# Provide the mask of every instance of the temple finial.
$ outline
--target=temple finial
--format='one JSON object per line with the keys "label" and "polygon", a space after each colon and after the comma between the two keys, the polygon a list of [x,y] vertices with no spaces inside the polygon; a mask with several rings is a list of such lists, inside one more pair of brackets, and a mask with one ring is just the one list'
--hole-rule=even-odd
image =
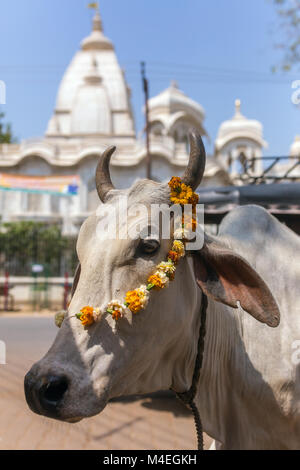
{"label": "temple finial", "polygon": [[99,2],[92,2],[87,5],[89,7],[87,8],[93,9],[97,12],[99,13]]}
{"label": "temple finial", "polygon": [[88,4],[88,8],[93,9],[95,12],[95,14],[93,18],[93,31],[103,31],[102,22],[100,14],[99,6],[99,2],[93,2]]}
{"label": "temple finial", "polygon": [[241,103],[240,99],[236,99],[235,102],[235,106],[236,114],[240,114],[241,107]]}
{"label": "temple finial", "polygon": [[179,88],[178,83],[176,80],[171,80],[170,87],[173,88],[177,89]]}

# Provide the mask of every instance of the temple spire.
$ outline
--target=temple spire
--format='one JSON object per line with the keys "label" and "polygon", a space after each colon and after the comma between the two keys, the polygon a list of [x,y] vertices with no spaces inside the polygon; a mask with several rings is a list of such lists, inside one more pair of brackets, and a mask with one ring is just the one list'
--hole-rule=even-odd
{"label": "temple spire", "polygon": [[235,108],[236,114],[240,114],[241,110],[240,112],[241,108],[241,103],[240,99],[236,99],[235,102]]}
{"label": "temple spire", "polygon": [[95,13],[93,20],[93,31],[96,31],[103,32],[103,28],[102,21],[99,10],[98,9]]}
{"label": "temple spire", "polygon": [[244,118],[244,117],[241,112],[241,101],[240,99],[236,99],[235,102],[235,112],[234,119],[239,119]]}

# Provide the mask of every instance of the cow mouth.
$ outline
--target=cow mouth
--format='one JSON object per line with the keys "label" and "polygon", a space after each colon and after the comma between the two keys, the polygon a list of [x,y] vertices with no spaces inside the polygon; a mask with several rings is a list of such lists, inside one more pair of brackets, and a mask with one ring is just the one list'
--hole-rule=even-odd
{"label": "cow mouth", "polygon": [[68,423],[73,424],[77,423],[83,420],[85,418],[79,417],[76,417],[72,418],[68,418],[64,420],[64,421]]}

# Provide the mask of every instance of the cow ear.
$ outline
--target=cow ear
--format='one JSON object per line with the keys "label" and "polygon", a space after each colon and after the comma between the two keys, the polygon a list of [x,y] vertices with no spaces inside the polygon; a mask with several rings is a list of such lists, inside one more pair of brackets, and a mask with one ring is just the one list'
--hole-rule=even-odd
{"label": "cow ear", "polygon": [[243,257],[215,242],[206,243],[201,250],[193,255],[194,263],[194,270],[197,284],[206,295],[217,301],[234,308],[238,308],[237,302],[239,301],[242,308],[259,321],[273,327],[279,326],[280,318],[280,313],[276,302],[273,296],[265,282]]}
{"label": "cow ear", "polygon": [[76,269],[72,286],[71,293],[71,298],[72,298],[76,290],[78,282],[80,277],[81,267],[80,263],[79,262],[76,268]]}

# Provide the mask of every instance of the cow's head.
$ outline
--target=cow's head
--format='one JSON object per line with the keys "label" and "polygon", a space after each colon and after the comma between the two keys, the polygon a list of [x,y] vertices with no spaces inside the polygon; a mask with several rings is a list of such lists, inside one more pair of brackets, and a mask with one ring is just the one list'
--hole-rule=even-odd
{"label": "cow's head", "polygon": [[[109,173],[109,160],[115,148],[110,148],[101,156],[96,173],[96,185],[102,204],[97,211],[86,220],[80,230],[77,246],[79,265],[75,274],[73,294],[68,313],[69,318],[65,320],[52,346],[44,358],[35,364],[25,378],[25,390],[27,402],[33,411],[51,417],[71,422],[99,413],[111,398],[123,395],[151,392],[172,387],[178,391],[189,389],[197,347],[197,335],[202,294],[204,292],[215,300],[236,307],[238,299],[243,307],[259,320],[274,326],[278,323],[278,308],[266,285],[246,261],[228,249],[224,249],[208,238],[201,251],[182,259],[178,265],[175,279],[167,289],[152,293],[148,306],[137,315],[128,314],[116,323],[110,315],[104,315],[100,321],[85,329],[74,316],[84,305],[101,306],[114,298],[123,299],[127,291],[144,283],[159,262],[164,260],[170,247],[170,240],[160,237],[160,230],[156,226],[157,234],[153,239],[143,236],[104,240],[99,233],[99,224],[103,220],[106,204],[119,205],[120,195],[127,197],[129,212],[127,223],[130,228],[139,227],[139,233],[144,233],[151,222],[138,211],[129,210],[139,204],[149,205],[169,202],[169,185],[146,180],[139,181],[126,191],[118,191],[113,188]],[[200,136],[192,133],[190,139],[191,147],[189,163],[182,179],[195,190],[203,176],[205,164],[205,150]]]}

